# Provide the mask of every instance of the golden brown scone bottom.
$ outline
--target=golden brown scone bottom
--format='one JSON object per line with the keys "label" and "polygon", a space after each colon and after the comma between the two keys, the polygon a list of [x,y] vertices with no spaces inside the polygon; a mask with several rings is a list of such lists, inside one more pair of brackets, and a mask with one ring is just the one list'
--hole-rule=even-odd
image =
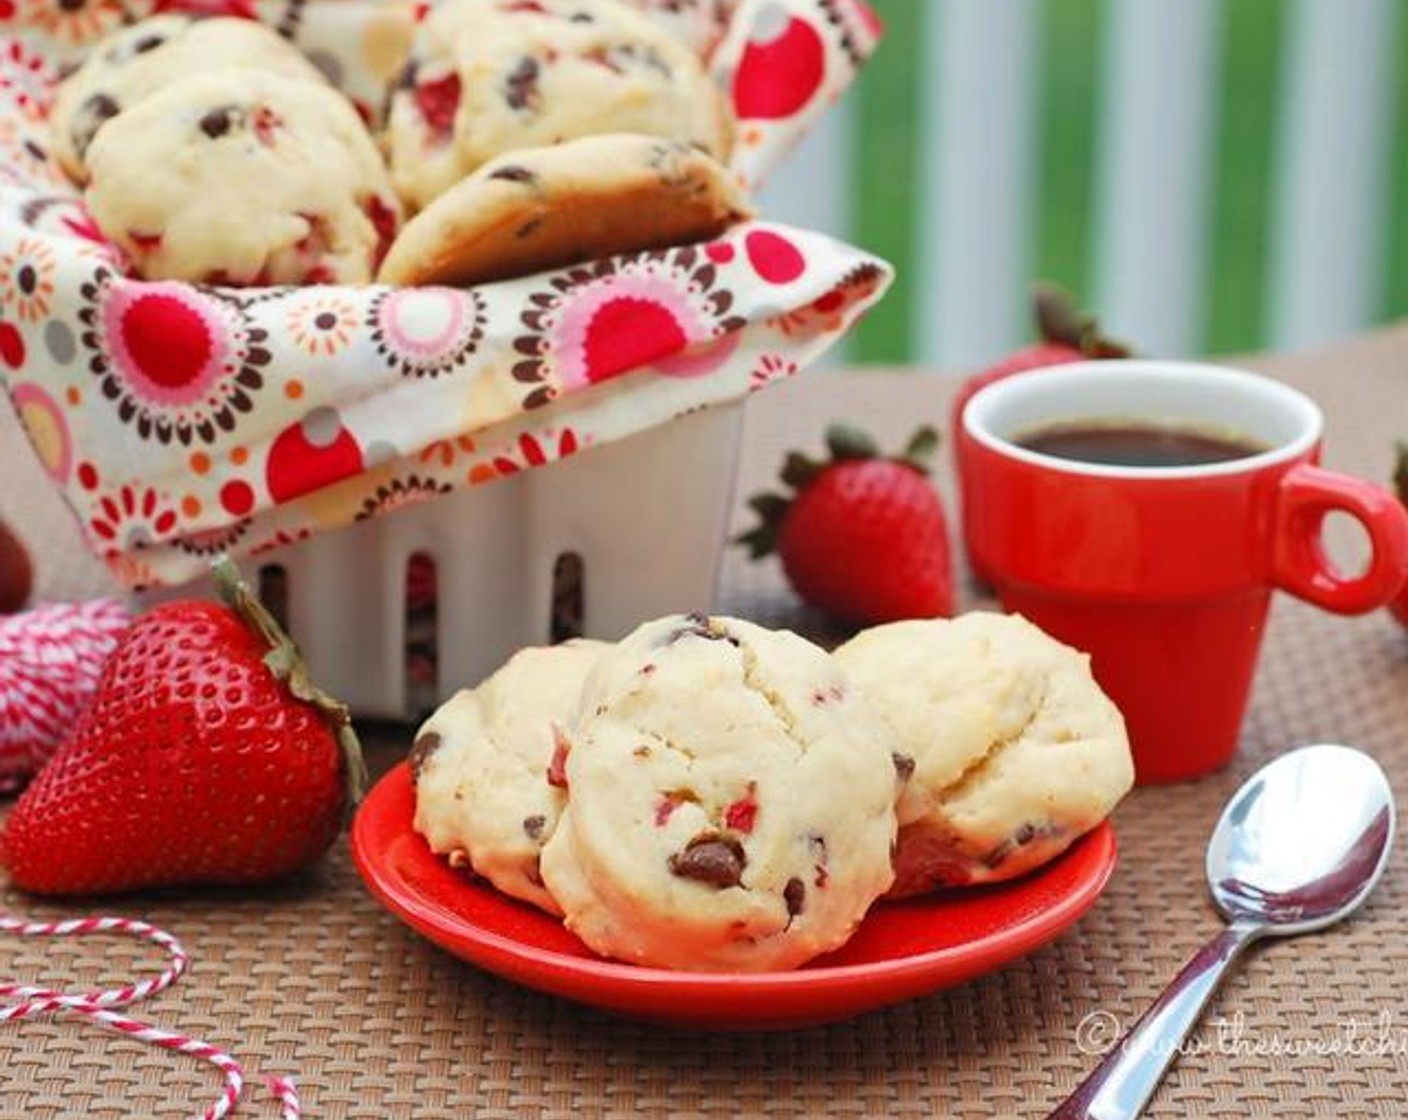
{"label": "golden brown scone bottom", "polygon": [[384,259],[377,280],[392,285],[472,285],[508,279],[604,257],[713,239],[752,213],[724,167],[705,153],[680,143],[642,135],[616,134],[571,141],[550,147],[521,150],[496,159],[441,196],[408,222]]}

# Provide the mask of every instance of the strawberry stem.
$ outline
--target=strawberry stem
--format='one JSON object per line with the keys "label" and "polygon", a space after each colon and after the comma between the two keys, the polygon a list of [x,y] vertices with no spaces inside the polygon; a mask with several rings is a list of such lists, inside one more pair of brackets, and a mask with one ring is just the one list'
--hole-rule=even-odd
{"label": "strawberry stem", "polygon": [[347,706],[322,690],[314,683],[295,643],[258,599],[228,556],[220,555],[212,564],[212,574],[220,599],[268,644],[269,650],[263,660],[275,677],[286,685],[294,697],[314,707],[334,733],[343,754],[346,790],[345,818],[349,816],[366,791],[368,776],[362,749],[352,724],[350,711]]}
{"label": "strawberry stem", "polygon": [[939,434],[933,426],[925,425],[915,431],[901,454],[896,461],[908,466],[924,476],[930,475],[933,457],[940,443]]}
{"label": "strawberry stem", "polygon": [[879,457],[880,453],[878,446],[869,434],[855,427],[842,423],[833,423],[826,429],[825,440],[828,449],[834,460],[866,460]]}
{"label": "strawberry stem", "polygon": [[1080,312],[1072,295],[1055,284],[1039,280],[1032,288],[1033,305],[1039,333],[1043,341],[1075,349],[1088,359],[1120,359],[1132,357],[1132,351],[1127,344],[1103,336],[1096,318]]}
{"label": "strawberry stem", "polygon": [[820,474],[826,464],[814,460],[802,453],[794,451],[787,454],[780,477],[783,482],[795,491],[799,492],[804,489]]}
{"label": "strawberry stem", "polygon": [[1071,295],[1059,286],[1045,282],[1037,282],[1031,291],[1039,333],[1044,341],[1067,346],[1073,349],[1081,349],[1083,341],[1094,325],[1090,319],[1080,314]]}

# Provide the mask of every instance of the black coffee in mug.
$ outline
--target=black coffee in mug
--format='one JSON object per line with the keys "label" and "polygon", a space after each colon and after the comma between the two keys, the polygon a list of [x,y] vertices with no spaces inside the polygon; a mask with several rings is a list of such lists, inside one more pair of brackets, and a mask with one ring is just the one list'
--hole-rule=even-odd
{"label": "black coffee in mug", "polygon": [[1096,418],[1065,421],[1031,430],[1015,437],[1012,442],[1025,449],[1056,458],[1094,464],[1130,467],[1173,467],[1203,465],[1243,459],[1269,450],[1267,445],[1242,434],[1174,425],[1161,425],[1146,421]]}

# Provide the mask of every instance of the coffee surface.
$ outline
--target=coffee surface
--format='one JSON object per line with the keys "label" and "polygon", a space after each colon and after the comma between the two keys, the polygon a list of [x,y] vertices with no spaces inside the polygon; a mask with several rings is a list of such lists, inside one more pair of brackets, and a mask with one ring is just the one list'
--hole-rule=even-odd
{"label": "coffee surface", "polygon": [[1233,433],[1178,426],[1165,426],[1129,421],[1096,419],[1064,422],[1040,428],[1016,437],[1013,442],[1027,450],[1066,460],[1113,466],[1150,467],[1192,466],[1231,461],[1255,455],[1268,449],[1266,445],[1249,437]]}

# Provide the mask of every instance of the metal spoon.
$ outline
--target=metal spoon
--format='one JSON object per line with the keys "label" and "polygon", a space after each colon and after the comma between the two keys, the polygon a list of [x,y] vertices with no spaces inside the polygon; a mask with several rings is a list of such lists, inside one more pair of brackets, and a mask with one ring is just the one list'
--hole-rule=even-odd
{"label": "metal spoon", "polygon": [[1291,751],[1262,768],[1242,786],[1223,811],[1207,850],[1206,873],[1214,902],[1230,924],[1195,955],[1156,1002],[1048,1120],[1131,1120],[1140,1115],[1230,965],[1249,944],[1262,937],[1287,936],[1321,930],[1349,915],[1365,901],[1382,874],[1391,849],[1397,817],[1389,784],[1378,764],[1362,752],[1338,745],[1315,745]]}

